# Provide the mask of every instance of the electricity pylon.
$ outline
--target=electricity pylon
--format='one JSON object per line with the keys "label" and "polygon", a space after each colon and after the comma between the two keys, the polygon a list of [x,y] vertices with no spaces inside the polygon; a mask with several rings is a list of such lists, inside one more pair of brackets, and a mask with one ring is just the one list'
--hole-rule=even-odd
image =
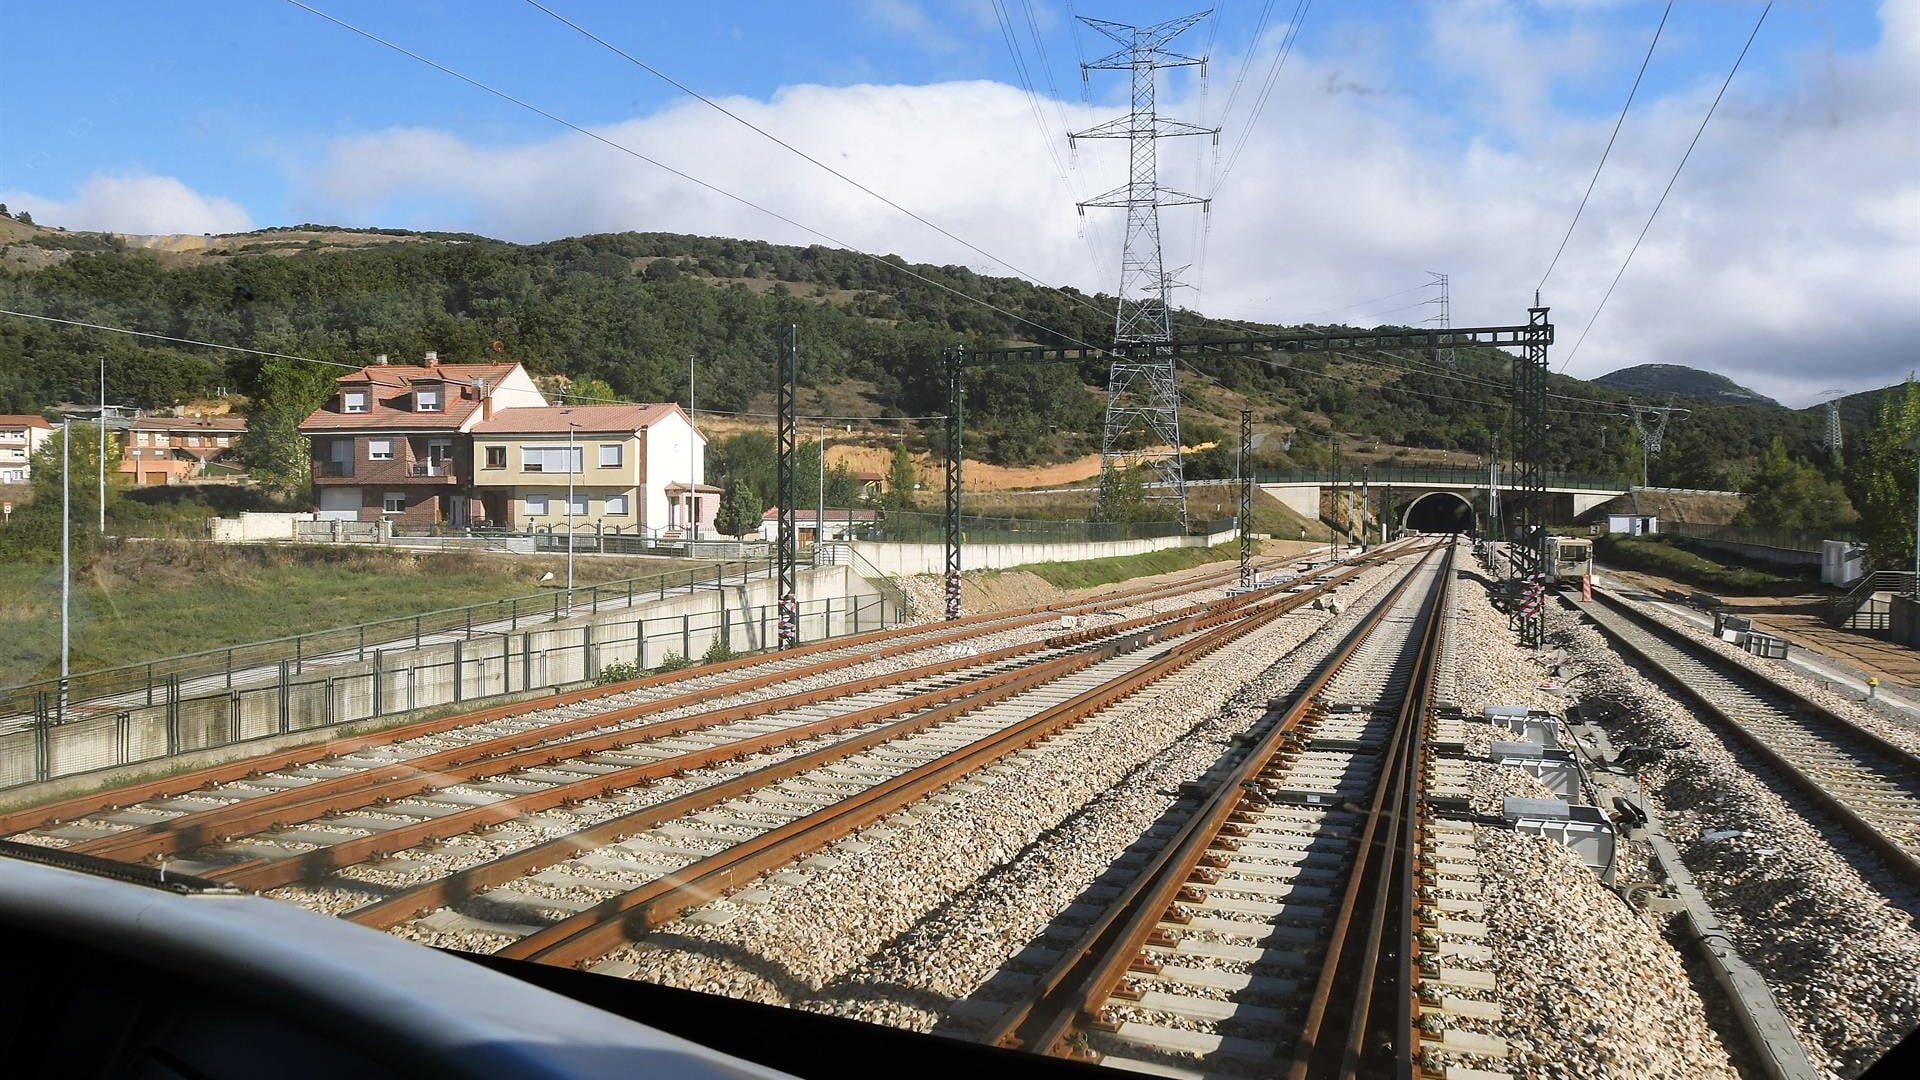
{"label": "electricity pylon", "polygon": [[[1128,70],[1132,78],[1131,112],[1070,136],[1068,141],[1084,138],[1128,139],[1129,171],[1127,183],[1077,206],[1125,208],[1127,214],[1114,336],[1115,344],[1170,342],[1169,276],[1164,267],[1158,211],[1161,207],[1200,204],[1205,211],[1211,200],[1162,186],[1157,179],[1157,140],[1175,136],[1211,135],[1217,143],[1219,130],[1163,118],[1156,113],[1156,72],[1162,68],[1204,65],[1206,60],[1168,51],[1164,46],[1211,12],[1200,12],[1143,28],[1085,17],[1080,20],[1121,46],[1117,51],[1082,65],[1084,80],[1086,70]],[[1177,502],[1181,522],[1187,522],[1187,507],[1178,416],[1178,390],[1171,350],[1139,350],[1111,363],[1102,445],[1102,484],[1110,485],[1120,469],[1144,464],[1152,474],[1148,498]],[[1131,455],[1122,449],[1134,431],[1145,427],[1145,444]]]}

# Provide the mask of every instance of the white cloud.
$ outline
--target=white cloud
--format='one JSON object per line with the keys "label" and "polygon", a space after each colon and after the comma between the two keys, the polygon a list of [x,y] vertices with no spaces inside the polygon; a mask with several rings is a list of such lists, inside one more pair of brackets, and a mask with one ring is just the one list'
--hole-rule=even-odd
{"label": "white cloud", "polygon": [[[1904,377],[1920,325],[1920,7],[1915,0],[1890,0],[1882,43],[1864,55],[1807,52],[1785,77],[1742,72],[1571,370],[1588,377],[1632,363],[1684,363],[1720,371],[1764,393],[1799,403],[1838,383],[1854,390]],[[1429,269],[1451,274],[1455,325],[1517,324],[1580,196],[1614,119],[1560,115],[1547,82],[1495,56],[1453,68],[1468,115],[1452,114],[1408,91],[1364,95],[1339,89],[1400,85],[1394,57],[1359,45],[1316,52],[1311,34],[1296,49],[1212,213],[1202,295],[1180,301],[1225,317],[1287,321],[1420,284]],[[923,86],[790,86],[767,100],[725,99],[727,107],[1043,280],[1109,291],[1117,277],[1119,211],[1075,212],[1072,204],[1122,182],[1124,144],[1082,142],[1078,169],[1062,181],[1020,90],[980,80]],[[736,236],[803,244],[828,241],[573,132],[525,144],[486,146],[444,131],[401,127],[334,141],[321,159],[292,167],[289,219],[474,231],[524,241],[625,228]],[[693,102],[595,131],[865,251],[1006,271]],[[1720,81],[1712,72],[1691,87],[1639,100],[1546,293],[1560,331],[1552,362],[1563,363],[1652,207]],[[244,228],[245,215],[228,201],[199,196],[170,178],[97,179],[64,204],[3,193],[46,220],[132,232]],[[1557,77],[1581,78],[1600,40],[1576,28],[1548,39],[1488,6],[1466,11],[1509,46],[1565,53]],[[1202,139],[1162,144],[1163,183],[1202,192],[1213,183]],[[1199,259],[1197,211],[1164,212],[1169,267]],[[1422,320],[1418,293],[1338,315],[1357,322]],[[1062,103],[1068,125],[1085,128],[1113,111]],[[918,8],[901,0],[875,6],[910,31]],[[1200,102],[1166,92],[1163,112],[1193,119]],[[1095,94],[1117,101],[1122,76],[1108,76]],[[1218,71],[1236,70],[1238,57],[1215,57]],[[1049,126],[1061,115],[1042,102]]]}
{"label": "white cloud", "polygon": [[96,176],[90,179],[69,199],[50,198],[19,190],[0,190],[0,200],[15,211],[28,210],[39,223],[81,230],[109,231],[127,234],[222,233],[244,231],[253,227],[248,215],[235,201],[199,193],[174,177],[134,176]]}

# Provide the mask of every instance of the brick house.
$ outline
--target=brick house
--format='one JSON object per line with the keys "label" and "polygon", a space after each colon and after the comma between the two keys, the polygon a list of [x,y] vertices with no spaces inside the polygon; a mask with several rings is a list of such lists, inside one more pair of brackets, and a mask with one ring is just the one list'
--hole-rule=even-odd
{"label": "brick house", "polygon": [[51,437],[52,427],[43,417],[35,415],[0,415],[0,483],[16,484],[29,482],[31,475],[31,457]]}
{"label": "brick house", "polygon": [[444,364],[430,351],[419,365],[390,365],[383,354],[371,365],[337,379],[337,394],[298,425],[301,433],[309,437],[312,472],[320,518],[368,521],[386,520],[409,525],[466,525],[469,520],[468,500],[474,496],[471,430],[503,409],[547,406],[546,400],[518,363]]}
{"label": "brick house", "polygon": [[[696,520],[710,529],[718,507],[718,490],[700,483],[706,441],[676,403],[554,406],[498,410],[472,428],[474,519],[516,529],[573,525],[575,529],[602,527],[657,536]],[[573,504],[568,506],[570,476]]]}
{"label": "brick house", "polygon": [[207,465],[230,456],[245,428],[245,421],[237,417],[168,417],[150,416],[135,418],[123,438],[123,457],[117,471],[130,475],[135,485],[146,485],[184,482],[205,474]]}

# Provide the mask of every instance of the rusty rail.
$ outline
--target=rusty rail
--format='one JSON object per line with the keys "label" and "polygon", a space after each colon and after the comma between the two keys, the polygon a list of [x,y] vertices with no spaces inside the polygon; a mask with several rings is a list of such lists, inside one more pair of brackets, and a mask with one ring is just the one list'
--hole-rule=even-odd
{"label": "rusty rail", "polygon": [[1188,883],[1216,845],[1235,828],[1231,820],[1244,804],[1244,786],[1297,743],[1300,728],[1317,707],[1317,698],[1383,620],[1414,578],[1411,572],[1347,636],[1307,682],[1295,691],[1290,705],[1266,729],[1239,762],[1216,783],[1198,807],[1053,966],[1041,976],[1032,995],[986,1031],[981,1041],[1061,1056],[1077,1056],[1071,1034],[1098,1016],[1098,1011],[1138,961],[1157,924],[1183,902],[1199,899]]}
{"label": "rusty rail", "polygon": [[[779,662],[787,659],[882,646],[866,654],[876,659],[929,648],[1046,621],[1055,616],[1150,600],[1191,590],[1228,572],[1224,570],[1177,583],[1127,590],[1075,605],[1045,605],[973,616],[942,625],[940,633],[903,636],[898,628],[810,644],[774,654],[759,654],[555,694],[303,746],[76,796],[0,814],[0,835],[7,835],[153,799],[187,793],[199,788],[332,759],[372,747],[428,736],[508,717]],[[829,673],[844,665],[844,660],[832,659],[809,665],[776,669],[728,684],[721,692],[742,692],[793,679]],[[528,733],[536,740],[596,726],[587,719]],[[492,746],[489,752],[519,749],[524,743]],[[712,694],[711,689],[667,700]],[[657,701],[641,708],[661,706]]]}
{"label": "rusty rail", "polygon": [[1189,606],[1179,611],[1141,616],[1116,624],[1068,633],[975,656],[965,657],[621,730],[598,731],[607,726],[696,705],[716,694],[757,688],[774,680],[785,681],[800,674],[792,671],[773,672],[721,688],[700,690],[570,720],[323,780],[133,828],[73,845],[69,850],[128,861],[191,850],[205,843],[271,828],[283,828],[338,811],[416,795],[525,768],[537,767],[885,687],[985,666],[1035,652],[1074,646],[1211,609],[1229,610],[1258,598],[1248,594]]}
{"label": "rusty rail", "polygon": [[[1149,631],[1133,643],[1112,642],[1078,654],[1045,662],[1000,678],[991,688],[978,681],[951,694],[945,702],[910,720],[768,766],[681,797],[500,858],[423,885],[351,912],[347,917],[366,926],[384,928],[568,858],[599,845],[616,842],[635,833],[939,723],[1085,667],[1164,633]],[[286,861],[322,866],[345,855],[361,855],[360,849],[337,845]],[[468,811],[407,827],[407,838],[418,843],[432,826],[457,824],[455,818],[470,817],[476,824],[487,819]],[[235,884],[261,887],[261,882],[274,880],[262,870],[247,869],[219,876]],[[1289,611],[1310,601],[1320,590],[1269,600]],[[1236,617],[1242,608],[1223,608],[1210,616],[1216,620]],[[1361,571],[1356,567],[1323,586],[1332,588]],[[617,774],[607,774],[577,786],[604,785]],[[384,840],[390,833],[365,840]],[[898,708],[901,702],[880,708]]]}
{"label": "rusty rail", "polygon": [[875,822],[1080,721],[1239,638],[1360,571],[1356,569],[1314,590],[1250,605],[1227,617],[1224,624],[1171,647],[1161,657],[975,742],[941,756],[852,797],[736,845],[549,926],[500,950],[498,955],[562,965],[589,961],[639,934],[669,922],[683,907],[698,904]]}
{"label": "rusty rail", "polygon": [[[1412,888],[1424,734],[1440,649],[1454,549],[1450,544],[1426,608],[1415,665],[1400,705],[1357,852],[1359,863],[1349,870],[1334,928],[1287,1074],[1288,1079],[1390,1077],[1411,1080],[1418,1042],[1412,1023],[1415,899]],[[1383,951],[1395,959],[1390,978],[1382,970]],[[1362,918],[1353,917],[1362,903],[1368,906]]]}

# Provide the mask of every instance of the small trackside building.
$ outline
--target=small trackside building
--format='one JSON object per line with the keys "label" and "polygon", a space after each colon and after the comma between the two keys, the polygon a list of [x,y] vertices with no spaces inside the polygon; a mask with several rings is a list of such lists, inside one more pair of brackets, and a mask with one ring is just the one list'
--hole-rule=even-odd
{"label": "small trackside building", "polygon": [[399,524],[464,526],[470,522],[469,504],[475,495],[471,429],[502,410],[545,407],[546,399],[518,363],[456,364],[440,362],[436,353],[428,352],[420,365],[392,365],[382,356],[372,365],[338,378],[336,395],[298,426],[310,440],[310,457],[319,518],[370,521],[388,520]]}
{"label": "small trackside building", "polygon": [[718,505],[718,491],[701,483],[706,442],[676,403],[547,406],[496,411],[473,428],[474,520],[517,530],[543,528],[605,529],[651,536],[676,535],[694,520],[710,530]]}

